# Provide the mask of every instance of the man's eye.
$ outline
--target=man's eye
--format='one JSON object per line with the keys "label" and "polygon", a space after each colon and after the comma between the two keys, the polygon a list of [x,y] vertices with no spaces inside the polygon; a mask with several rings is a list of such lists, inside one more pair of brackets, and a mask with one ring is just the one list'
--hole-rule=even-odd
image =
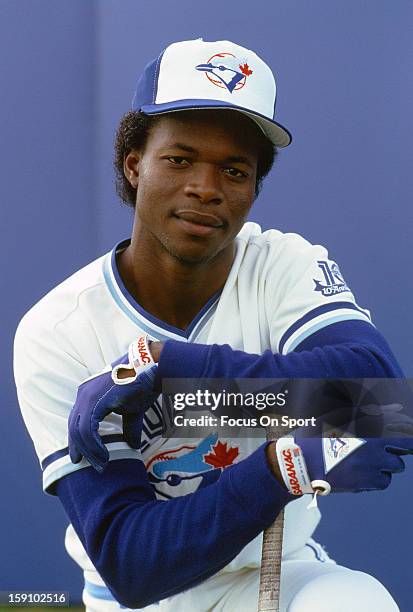
{"label": "man's eye", "polygon": [[229,167],[224,169],[224,172],[228,174],[233,177],[239,178],[248,176],[247,173],[236,168],[232,167]]}
{"label": "man's eye", "polygon": [[173,163],[175,165],[177,165],[182,166],[187,164],[189,162],[188,161],[185,157],[179,156],[168,156],[167,159]]}

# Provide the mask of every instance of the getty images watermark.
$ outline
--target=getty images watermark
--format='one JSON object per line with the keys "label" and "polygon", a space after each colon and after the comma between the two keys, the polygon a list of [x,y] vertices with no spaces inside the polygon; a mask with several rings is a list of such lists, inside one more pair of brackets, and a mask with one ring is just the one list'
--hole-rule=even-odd
{"label": "getty images watermark", "polygon": [[176,414],[176,412],[192,410],[214,412],[218,410],[239,408],[240,412],[264,411],[269,408],[277,408],[281,409],[287,407],[288,389],[278,393],[270,392],[236,392],[224,390],[216,392],[206,389],[199,389],[194,392],[182,392],[174,393],[171,399],[174,412],[173,422],[176,427],[256,427],[281,426],[289,428],[316,426],[316,417],[294,418],[287,415],[276,416],[269,414],[262,414],[258,416],[233,416],[227,413],[217,415],[207,414],[202,414],[198,416],[187,416],[183,414]]}
{"label": "getty images watermark", "polygon": [[166,437],[190,438],[205,437],[210,432],[229,437],[262,437],[264,429],[270,427],[282,427],[288,433],[300,428],[301,435],[321,437],[325,431],[337,430],[347,437],[413,436],[413,385],[411,380],[401,379],[234,379],[164,379],[162,389],[162,404],[152,411],[144,428],[146,435],[153,435],[156,431]]}

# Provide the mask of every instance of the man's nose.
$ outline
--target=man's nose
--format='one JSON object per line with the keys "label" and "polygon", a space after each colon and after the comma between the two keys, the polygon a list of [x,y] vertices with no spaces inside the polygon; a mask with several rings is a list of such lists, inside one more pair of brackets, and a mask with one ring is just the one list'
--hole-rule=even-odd
{"label": "man's nose", "polygon": [[212,203],[219,204],[223,198],[221,183],[221,177],[218,169],[213,164],[201,163],[194,165],[194,166],[184,190],[186,195],[190,197],[195,197],[203,203]]}

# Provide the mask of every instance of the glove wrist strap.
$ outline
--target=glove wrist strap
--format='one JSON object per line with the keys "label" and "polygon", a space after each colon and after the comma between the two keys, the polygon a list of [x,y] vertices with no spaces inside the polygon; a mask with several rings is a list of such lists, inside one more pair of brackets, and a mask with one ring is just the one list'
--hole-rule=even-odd
{"label": "glove wrist strap", "polygon": [[294,438],[290,436],[286,436],[276,441],[276,451],[279,467],[286,486],[290,493],[297,496],[313,492],[304,457],[301,448],[295,443]]}
{"label": "glove wrist strap", "polygon": [[[129,345],[128,352],[128,358],[129,362],[126,364],[119,364],[112,369],[112,380],[119,385],[128,384],[135,381],[138,375],[156,364],[152,357],[149,347],[149,338],[148,334],[140,334],[136,340]],[[135,371],[135,375],[127,378],[118,378],[119,371],[125,369]]]}
{"label": "glove wrist strap", "polygon": [[331,492],[331,486],[327,481],[319,479],[310,481],[310,479],[302,450],[300,446],[296,444],[292,436],[287,436],[280,439],[276,442],[276,450],[279,467],[287,488],[291,494],[299,496],[305,494],[314,494],[313,499],[307,507],[309,509],[317,507],[317,494],[324,496]]}
{"label": "glove wrist strap", "polygon": [[130,363],[137,373],[139,373],[151,366],[155,364],[149,346],[150,342],[148,334],[141,334],[137,339],[137,340],[131,343],[128,350],[129,363]]}

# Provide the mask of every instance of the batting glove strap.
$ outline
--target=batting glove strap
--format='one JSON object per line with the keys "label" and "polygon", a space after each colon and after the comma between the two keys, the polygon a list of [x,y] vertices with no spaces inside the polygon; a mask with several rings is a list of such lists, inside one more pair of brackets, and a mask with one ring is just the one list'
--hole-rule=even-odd
{"label": "batting glove strap", "polygon": [[[136,380],[137,376],[141,374],[156,365],[152,357],[149,346],[150,342],[148,334],[141,334],[137,339],[129,345],[128,352],[128,364],[119,364],[114,367],[112,371],[112,379],[115,384],[120,385],[130,384]],[[119,378],[119,372],[126,369],[135,371],[135,375],[127,378]]]}
{"label": "batting glove strap", "polygon": [[276,450],[278,462],[286,487],[292,495],[314,494],[313,499],[307,507],[308,509],[317,508],[317,495],[328,495],[331,491],[331,486],[327,481],[319,479],[310,481],[310,479],[303,453],[301,448],[294,440],[293,436],[287,436],[280,439],[276,442]]}
{"label": "batting glove strap", "polygon": [[149,346],[150,342],[148,334],[143,334],[138,336],[137,340],[131,343],[129,347],[128,352],[129,360],[135,371],[142,371],[143,368],[149,367],[155,363],[152,357]]}
{"label": "batting glove strap", "polygon": [[295,443],[294,438],[290,436],[286,436],[276,441],[276,451],[279,467],[284,481],[287,488],[291,494],[299,496],[308,493],[313,493],[313,489],[310,480],[304,456],[300,447]]}

